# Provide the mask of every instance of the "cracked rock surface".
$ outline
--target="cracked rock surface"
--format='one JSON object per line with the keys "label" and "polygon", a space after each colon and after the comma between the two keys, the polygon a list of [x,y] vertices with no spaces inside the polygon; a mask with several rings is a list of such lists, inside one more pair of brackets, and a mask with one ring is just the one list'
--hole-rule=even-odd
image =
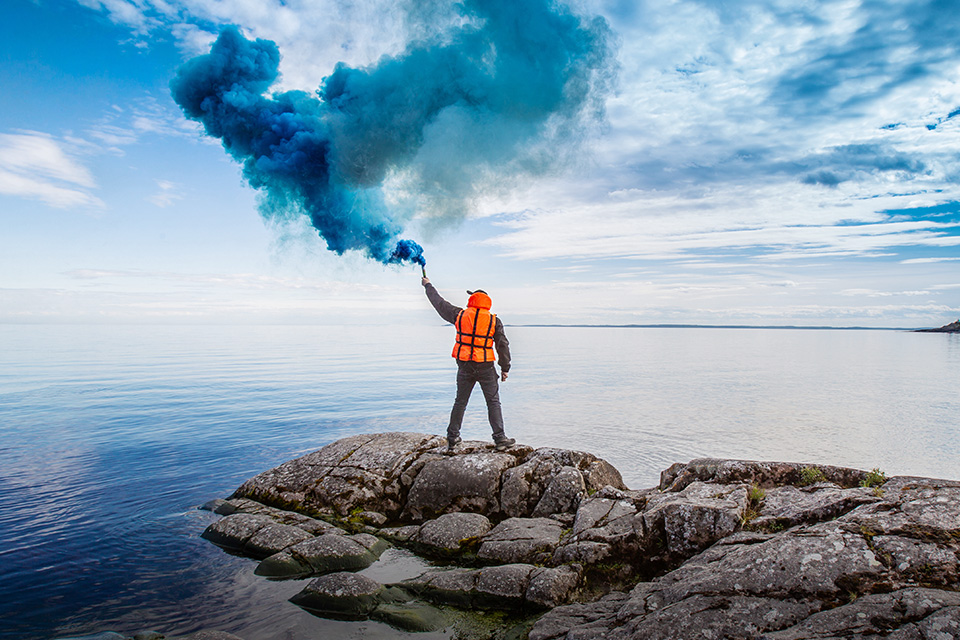
{"label": "cracked rock surface", "polygon": [[[439,629],[445,622],[436,606],[519,611],[541,616],[528,632],[530,640],[660,640],[694,638],[753,640],[798,640],[802,638],[956,640],[960,633],[960,482],[884,476],[854,469],[794,463],[707,459],[675,464],[661,474],[660,486],[639,491],[626,489],[615,467],[588,453],[518,445],[499,453],[488,443],[464,442],[454,455],[447,455],[445,438],[415,433],[387,433],[349,437],[247,480],[229,500],[208,503],[223,518],[210,526],[203,536],[222,547],[262,560],[257,572],[272,577],[319,576],[298,600],[307,608],[332,615],[380,619],[407,629]],[[411,579],[383,586],[350,573],[371,564],[387,546],[387,541],[457,566],[437,567]]]}

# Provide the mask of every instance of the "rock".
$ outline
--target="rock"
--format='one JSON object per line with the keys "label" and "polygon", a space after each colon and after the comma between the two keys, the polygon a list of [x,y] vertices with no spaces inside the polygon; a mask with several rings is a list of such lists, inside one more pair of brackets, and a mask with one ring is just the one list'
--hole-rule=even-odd
{"label": "rock", "polygon": [[347,572],[337,572],[314,579],[300,592],[289,600],[295,604],[316,613],[334,617],[349,619],[365,619],[380,603],[380,596],[384,588],[380,583],[358,574]]}
{"label": "rock", "polygon": [[567,601],[572,597],[580,581],[580,575],[576,567],[543,568],[520,563],[472,569],[459,568],[444,570],[440,569],[428,571],[420,576],[395,585],[433,602],[467,608],[496,609],[519,609],[529,606],[536,608],[548,607]]}
{"label": "rock", "polygon": [[427,599],[434,602],[469,608],[474,604],[478,571],[464,568],[456,568],[445,570],[440,569],[428,571],[418,577],[403,581],[396,586],[410,590]]}
{"label": "rock", "polygon": [[74,636],[58,638],[55,640],[127,640],[125,636],[111,631],[106,631],[93,634],[81,636]]}
{"label": "rock", "polygon": [[[798,624],[786,629],[764,635],[765,640],[804,640],[808,638],[843,637],[861,638],[871,636],[875,637],[931,639],[938,638],[945,640],[960,638],[960,594],[935,589],[909,588],[891,593],[867,595],[850,604],[814,614]],[[887,635],[890,629],[897,629],[899,633]]]}
{"label": "rock", "polygon": [[276,522],[282,524],[295,526],[314,535],[333,532],[338,533],[347,533],[341,529],[330,523],[295,512],[269,506],[244,498],[235,498],[227,501],[216,512],[225,515],[229,515],[233,513],[247,513],[268,516]]}
{"label": "rock", "polygon": [[883,581],[886,571],[863,536],[854,527],[832,522],[795,528],[778,536],[758,542],[752,540],[715,546],[693,558],[657,581],[667,603],[673,603],[691,595],[741,594],[772,598],[807,598],[830,602],[839,602],[851,592],[858,593],[869,591],[869,585]]}
{"label": "rock", "polygon": [[480,543],[480,538],[489,532],[492,526],[488,518],[482,514],[468,513],[450,513],[426,522],[417,529],[416,533],[407,538],[429,554],[445,557],[450,557],[461,554],[476,547]]}
{"label": "rock", "polygon": [[528,564],[510,564],[483,568],[477,572],[476,587],[477,596],[475,605],[484,608],[522,607],[531,577],[536,568]]}
{"label": "rock", "polygon": [[914,330],[914,332],[924,332],[947,333],[956,333],[960,332],[960,320],[952,322],[938,328],[934,328],[922,329]]}
{"label": "rock", "polygon": [[[209,501],[198,507],[198,509],[213,512],[218,512],[217,510],[226,507],[224,506],[229,506],[227,501],[223,499],[215,499]],[[229,515],[229,513],[219,513],[219,515]]]}
{"label": "rock", "polygon": [[292,546],[263,560],[254,571],[258,575],[274,578],[287,578],[300,577],[313,574],[322,574],[340,571],[356,571],[370,566],[387,547],[386,543],[373,536],[366,534],[347,535],[325,534]]}
{"label": "rock", "polygon": [[562,513],[575,511],[580,501],[587,492],[587,487],[582,473],[572,467],[562,467],[552,478],[531,513],[532,516],[548,516],[555,513]]}
{"label": "rock", "polygon": [[502,511],[510,517],[548,516],[554,513],[574,512],[581,498],[590,491],[596,491],[609,484],[625,490],[619,472],[607,462],[587,453],[541,447],[525,458],[523,462],[504,473],[501,494]]}
{"label": "rock", "polygon": [[[661,474],[660,490],[671,492],[680,491],[693,482],[697,481],[728,485],[733,484],[742,484],[755,485],[766,488],[788,484],[798,486],[803,483],[803,470],[811,467],[807,464],[780,462],[765,462],[703,458],[683,464],[679,463],[673,465]],[[867,477],[867,472],[847,468],[817,465],[825,480],[846,488],[858,487]]]}
{"label": "rock", "polygon": [[501,511],[498,497],[501,475],[516,463],[516,459],[512,454],[482,451],[435,459],[426,463],[417,475],[409,493],[403,517],[416,522],[422,522],[448,512],[463,511],[495,515]]}
{"label": "rock", "polygon": [[871,488],[842,489],[834,484],[819,484],[802,489],[788,485],[767,490],[759,515],[751,524],[754,528],[783,528],[805,523],[814,523],[839,517],[861,505],[880,501]]}
{"label": "rock", "polygon": [[715,542],[737,531],[740,527],[744,512],[747,506],[747,491],[743,486],[729,485],[710,485],[695,480],[677,494],[664,494],[660,500],[651,503],[643,514],[642,519],[645,534],[658,538],[661,534],[668,552],[678,559],[686,558],[706,548]]}
{"label": "rock", "polygon": [[552,640],[567,637],[575,629],[577,638],[589,638],[593,634],[597,634],[593,637],[600,637],[610,629],[612,622],[628,597],[626,593],[616,592],[588,604],[575,604],[557,607],[539,619],[529,633],[528,640]]}
{"label": "rock", "polygon": [[565,565],[555,568],[537,568],[531,573],[524,598],[528,602],[546,608],[552,608],[571,601],[581,579],[581,568],[576,565]]}
{"label": "rock", "polygon": [[295,504],[299,511],[332,511],[346,518],[355,508],[382,513],[393,519],[399,515],[406,490],[404,473],[422,457],[429,454],[438,455],[446,443],[443,437],[410,433],[384,433],[373,435],[360,435],[339,440],[315,452],[291,461],[248,480],[235,492],[234,497],[246,497],[262,503],[282,507]]}
{"label": "rock", "polygon": [[259,530],[247,540],[243,547],[243,553],[254,558],[265,558],[306,540],[314,539],[313,535],[295,526],[278,524],[269,524]]}
{"label": "rock", "polygon": [[270,517],[263,515],[237,513],[226,517],[208,526],[201,536],[219,546],[234,550],[242,550],[246,544],[258,531],[275,523]]}
{"label": "rock", "polygon": [[216,630],[203,630],[184,636],[183,640],[243,640],[243,639],[233,634]]}
{"label": "rock", "polygon": [[355,515],[356,519],[365,524],[375,527],[381,527],[388,522],[388,517],[381,513],[373,511],[363,511]]}
{"label": "rock", "polygon": [[421,527],[417,525],[406,525],[408,526],[385,528],[380,530],[379,535],[385,539],[400,543],[410,542],[419,532]]}
{"label": "rock", "polygon": [[371,614],[371,618],[377,620],[404,631],[413,632],[425,632],[438,631],[448,626],[449,622],[446,615],[439,609],[424,603],[404,603],[402,604],[383,604],[375,608]]}
{"label": "rock", "polygon": [[[673,465],[662,473],[660,486],[637,492],[625,488],[616,469],[586,453],[518,446],[501,453],[487,443],[469,442],[448,457],[443,438],[420,434],[384,434],[350,437],[249,480],[229,501],[207,505],[226,516],[203,534],[218,544],[253,555],[281,549],[261,562],[257,572],[282,578],[366,567],[386,545],[379,537],[342,531],[312,516],[366,523],[367,530],[423,553],[465,563],[485,562],[483,568],[437,568],[388,588],[367,581],[358,592],[367,599],[330,604],[326,601],[349,577],[309,587],[314,609],[336,617],[375,617],[399,628],[440,628],[441,621],[422,622],[436,611],[409,598],[465,608],[532,611],[552,608],[529,629],[530,640],[554,639],[661,640],[695,637],[748,640],[809,638],[936,640],[957,637],[960,582],[960,482],[922,478],[886,478],[882,473],[796,463],[704,459]],[[509,633],[525,633],[523,624]]]}
{"label": "rock", "polygon": [[563,527],[559,522],[548,518],[509,518],[498,525],[483,538],[477,557],[486,561],[494,561],[502,563],[541,563],[551,558],[561,538]]}
{"label": "rock", "polygon": [[165,636],[159,632],[151,631],[141,631],[133,634],[133,640],[164,640]]}

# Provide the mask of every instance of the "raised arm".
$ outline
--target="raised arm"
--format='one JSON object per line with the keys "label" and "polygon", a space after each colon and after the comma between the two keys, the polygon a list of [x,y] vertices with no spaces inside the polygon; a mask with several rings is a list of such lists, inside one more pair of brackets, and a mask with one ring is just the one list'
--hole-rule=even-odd
{"label": "raised arm", "polygon": [[428,278],[422,277],[422,284],[425,289],[426,296],[442,319],[452,324],[456,322],[456,319],[462,308],[455,306],[444,299],[430,282]]}

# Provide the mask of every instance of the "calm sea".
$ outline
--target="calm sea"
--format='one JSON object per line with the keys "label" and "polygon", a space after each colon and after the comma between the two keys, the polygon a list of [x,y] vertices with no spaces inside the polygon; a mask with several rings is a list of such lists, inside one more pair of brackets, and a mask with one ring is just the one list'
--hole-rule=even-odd
{"label": "calm sea", "polygon": [[[316,618],[285,602],[303,583],[269,582],[252,576],[254,562],[227,555],[198,537],[214,516],[195,508],[209,499],[223,497],[252,475],[347,435],[383,431],[444,432],[452,397],[455,366],[449,356],[452,332],[444,326],[414,328],[0,325],[0,638],[46,638],[109,629],[128,633],[150,628],[174,635],[215,627],[251,640],[330,638],[391,638],[403,635],[377,623],[330,622]],[[705,456],[809,462],[881,469],[887,473],[960,478],[960,336],[889,331],[508,327],[515,365],[501,391],[508,434],[526,444],[588,450],[615,464],[631,488],[652,487],[669,464]],[[490,437],[478,390],[463,425],[466,439]],[[389,577],[392,564],[411,561],[390,554],[374,571]]]}

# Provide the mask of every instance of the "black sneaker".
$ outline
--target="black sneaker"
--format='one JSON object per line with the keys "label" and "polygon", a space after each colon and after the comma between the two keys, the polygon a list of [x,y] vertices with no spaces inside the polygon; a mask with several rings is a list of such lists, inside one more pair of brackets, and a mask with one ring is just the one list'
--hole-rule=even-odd
{"label": "black sneaker", "polygon": [[462,442],[462,438],[458,436],[451,439],[448,436],[447,441],[448,445],[447,450],[449,452],[453,452],[456,446]]}
{"label": "black sneaker", "polygon": [[500,440],[495,441],[495,449],[498,451],[503,451],[507,449],[516,443],[516,440],[511,438],[507,438]]}

